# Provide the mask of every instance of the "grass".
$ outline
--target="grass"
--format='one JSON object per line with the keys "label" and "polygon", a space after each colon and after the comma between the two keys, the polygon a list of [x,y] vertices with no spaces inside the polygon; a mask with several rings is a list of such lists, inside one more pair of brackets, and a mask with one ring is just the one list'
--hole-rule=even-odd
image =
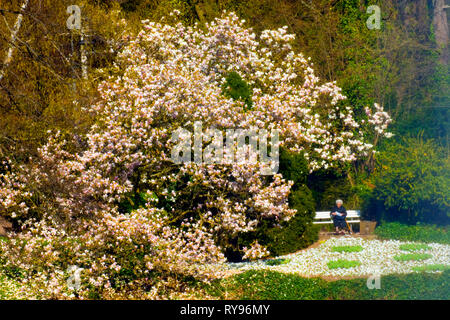
{"label": "grass", "polygon": [[338,259],[340,260],[329,261],[327,264],[327,265],[329,269],[346,268],[350,268],[359,266],[361,263],[360,261],[352,260],[346,260]]}
{"label": "grass", "polygon": [[250,270],[226,279],[218,280],[207,286],[206,291],[210,296],[219,299],[250,300],[352,300],[396,299],[401,300],[424,300],[428,299],[439,300],[450,300],[450,289],[448,285],[450,281],[450,269],[441,273],[418,273],[402,275],[392,275],[382,276],[380,282],[382,288],[370,290],[367,287],[367,278],[361,278],[346,280],[329,281],[319,278],[305,278],[295,274],[285,274],[268,270]]}
{"label": "grass", "polygon": [[280,258],[278,259],[270,259],[265,261],[265,264],[270,266],[274,266],[286,264],[290,262],[290,259],[285,258],[285,259]]}
{"label": "grass", "polygon": [[430,264],[432,265],[417,266],[412,268],[413,270],[418,272],[431,271],[442,271],[449,270],[450,268],[450,266],[449,265],[437,264]]}
{"label": "grass", "polygon": [[408,251],[428,250],[429,250],[432,248],[426,244],[417,243],[413,243],[411,244],[404,244],[400,245],[399,249],[401,250]]}
{"label": "grass", "polygon": [[421,253],[413,253],[409,254],[405,254],[399,255],[394,257],[395,260],[400,261],[419,261],[428,259],[432,257],[432,255],[431,254]]}
{"label": "grass", "polygon": [[335,246],[331,248],[331,251],[334,252],[359,252],[363,250],[363,247],[358,245],[354,245],[356,246]]}
{"label": "grass", "polygon": [[379,226],[375,229],[375,233],[379,238],[384,239],[389,239],[407,241],[413,241],[429,243],[432,242],[437,243],[450,244],[450,236],[449,227],[440,227],[433,225],[409,225],[403,224],[396,222],[391,222],[389,223],[384,223]]}

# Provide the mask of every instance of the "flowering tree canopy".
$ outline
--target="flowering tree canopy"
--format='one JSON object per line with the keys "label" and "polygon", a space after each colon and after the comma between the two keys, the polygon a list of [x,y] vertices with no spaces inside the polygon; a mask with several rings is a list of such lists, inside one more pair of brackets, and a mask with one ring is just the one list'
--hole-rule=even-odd
{"label": "flowering tree canopy", "polygon": [[[194,131],[194,122],[223,131],[236,128],[278,130],[282,147],[294,152],[303,152],[311,171],[335,166],[367,155],[373,148],[364,138],[373,129],[378,136],[388,136],[386,129],[390,119],[380,106],[366,109],[366,119],[358,122],[336,83],[322,83],[314,74],[311,63],[302,54],[293,52],[289,43],[295,39],[284,28],[263,31],[259,37],[231,12],[203,27],[187,27],[180,23],[169,25],[145,21],[143,29],[120,53],[112,75],[99,86],[101,100],[88,111],[95,112],[98,120],[84,139],[85,147],[80,152],[68,152],[67,141],[56,133],[40,151],[40,158],[25,167],[13,168],[11,173],[0,176],[0,211],[4,214],[36,222],[20,236],[28,239],[29,260],[39,246],[45,253],[46,268],[64,269],[68,263],[81,265],[92,280],[91,285],[103,289],[103,295],[113,295],[113,288],[120,284],[111,282],[109,275],[127,267],[126,250],[134,250],[144,257],[127,283],[152,285],[148,274],[155,270],[200,275],[209,274],[201,264],[224,261],[223,252],[238,233],[254,230],[264,218],[276,223],[290,219],[296,212],[288,207],[288,197],[292,183],[283,179],[282,175],[264,176],[259,171],[260,163],[189,163],[175,164],[171,159],[172,133],[180,128]],[[226,93],[227,80],[231,74],[238,75],[251,95],[244,99]],[[247,258],[258,258],[269,253],[256,241],[251,248],[240,248]],[[134,210],[122,210],[124,202],[131,203]],[[211,137],[205,132],[202,139],[204,147]],[[31,261],[15,259],[26,267]],[[53,263],[65,255],[66,262]],[[144,204],[139,208],[137,200]]]}

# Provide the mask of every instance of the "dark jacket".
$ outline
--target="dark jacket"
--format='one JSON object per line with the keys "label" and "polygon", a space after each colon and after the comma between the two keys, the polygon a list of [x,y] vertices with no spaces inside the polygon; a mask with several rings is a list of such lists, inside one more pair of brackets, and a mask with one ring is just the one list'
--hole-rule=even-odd
{"label": "dark jacket", "polygon": [[[347,215],[347,214],[346,210],[344,206],[342,206],[339,208],[336,206],[334,206],[331,211],[330,210],[330,216],[334,219],[340,219],[344,220]],[[337,212],[343,215],[340,216],[335,216],[331,215],[332,212]]]}

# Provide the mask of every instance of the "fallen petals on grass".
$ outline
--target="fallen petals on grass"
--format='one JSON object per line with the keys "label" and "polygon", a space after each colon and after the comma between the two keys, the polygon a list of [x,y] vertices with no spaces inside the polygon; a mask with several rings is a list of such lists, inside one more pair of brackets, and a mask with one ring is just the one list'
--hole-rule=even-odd
{"label": "fallen petals on grass", "polygon": [[[249,270],[260,270],[264,269],[287,273],[292,273],[307,277],[320,276],[342,277],[355,276],[353,277],[370,276],[376,273],[381,275],[394,274],[404,274],[416,272],[413,268],[423,266],[425,261],[417,260],[409,260],[399,261],[394,258],[406,253],[400,247],[405,244],[415,244],[412,242],[407,242],[395,240],[370,240],[361,238],[345,237],[339,238],[332,238],[325,241],[317,247],[304,250],[294,253],[274,258],[275,259],[290,259],[288,263],[277,265],[267,265],[264,260],[259,260],[252,262],[228,263],[225,265],[229,273],[234,273]],[[434,243],[428,243],[430,249],[426,251],[430,256],[426,261],[426,265],[436,264],[450,266],[450,245]],[[359,261],[361,265],[350,268],[342,268],[330,269],[327,265],[329,261],[335,261],[340,259],[355,261]],[[342,246],[360,246],[364,250],[351,252],[335,252],[333,248]]]}

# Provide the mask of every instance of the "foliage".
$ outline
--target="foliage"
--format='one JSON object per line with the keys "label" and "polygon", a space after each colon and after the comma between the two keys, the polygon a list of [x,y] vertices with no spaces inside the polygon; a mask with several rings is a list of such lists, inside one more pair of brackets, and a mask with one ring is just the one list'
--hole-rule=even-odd
{"label": "foliage", "polygon": [[[79,79],[79,33],[67,36],[65,3],[46,0],[32,4],[26,12],[15,55],[0,88],[0,214],[5,215],[19,227],[36,226],[29,236],[38,239],[29,243],[38,252],[64,252],[54,268],[47,259],[35,262],[19,256],[17,263],[31,267],[26,273],[63,272],[68,263],[79,263],[86,268],[103,253],[107,261],[100,268],[119,262],[124,274],[105,272],[112,280],[114,289],[133,296],[133,285],[141,280],[147,288],[168,288],[184,287],[177,281],[193,270],[169,255],[161,259],[163,266],[153,268],[164,286],[142,279],[142,254],[151,252],[138,232],[136,245],[144,246],[135,260],[119,249],[111,250],[110,245],[133,233],[112,235],[100,229],[89,234],[102,244],[93,248],[82,235],[87,227],[96,229],[98,219],[117,227],[124,217],[126,223],[140,225],[150,213],[158,212],[169,233],[196,252],[196,242],[189,238],[196,234],[214,254],[200,259],[222,260],[218,249],[237,251],[240,256],[256,258],[267,253],[261,242],[273,253],[282,254],[302,249],[317,238],[317,229],[311,225],[314,208],[326,209],[338,198],[344,199],[347,208],[359,208],[362,198],[378,220],[441,223],[448,223],[448,152],[428,141],[415,144],[408,140],[386,145],[372,179],[361,182],[362,171],[371,167],[372,149],[378,146],[390,120],[382,109],[364,110],[378,100],[396,117],[395,133],[399,136],[414,134],[425,127],[425,135],[448,144],[448,111],[439,107],[448,105],[449,66],[438,64],[439,56],[430,27],[432,14],[426,0],[402,2],[387,1],[327,1],[139,0],[111,1],[78,1],[83,8],[83,24],[88,27],[89,79]],[[195,119],[222,130],[240,125],[282,129],[283,142],[279,175],[272,178],[259,175],[256,169],[227,166],[221,168],[177,166],[168,161],[171,133],[182,126],[190,130]],[[376,230],[381,236],[449,242],[447,230],[417,226],[405,229],[384,223]],[[384,17],[381,31],[366,29],[366,5],[380,4]],[[144,231],[162,251],[176,251],[178,247],[161,239],[162,228]],[[66,243],[67,236],[88,252],[87,257],[67,254],[57,242]],[[140,34],[142,19],[156,20],[166,15],[165,21],[183,22],[194,28],[144,22],[145,28]],[[3,4],[5,22],[12,25],[16,16],[7,10],[17,10],[17,1]],[[0,48],[7,48],[11,33],[7,24],[0,24]],[[213,22],[223,9],[234,11],[247,23],[232,17]],[[87,295],[110,297],[117,293],[82,288]],[[57,284],[51,283],[45,291],[53,298],[63,291],[50,292]],[[49,129],[62,132],[47,140]],[[181,260],[191,261],[192,257],[184,251]],[[180,262],[180,268],[172,267],[171,259]],[[53,281],[64,283],[64,277],[54,276]],[[7,270],[21,270],[13,262]],[[204,227],[200,236],[193,231],[200,226]],[[166,269],[175,268],[176,277]],[[24,243],[12,243],[19,249]],[[295,53],[300,48],[306,56]],[[277,30],[282,23],[289,26]]]}
{"label": "foliage", "polygon": [[298,211],[288,222],[281,222],[280,226],[270,228],[262,226],[258,228],[256,237],[266,245],[272,256],[278,256],[294,252],[309,246],[318,239],[318,227],[312,224],[315,213],[313,200],[309,189],[305,186],[301,186],[291,193],[289,197],[290,207]]}
{"label": "foliage", "polygon": [[300,187],[306,183],[306,179],[309,172],[308,163],[303,153],[298,153],[290,152],[284,148],[281,148],[279,158],[279,170],[285,179],[289,181],[289,180],[294,182],[293,188],[296,189]]}
{"label": "foliage", "polygon": [[359,185],[354,187],[349,180],[348,177],[328,173],[324,173],[321,175],[312,174],[308,179],[309,180],[308,184],[313,191],[314,189],[314,194],[318,210],[329,210],[334,206],[337,199],[343,200],[343,204],[347,210],[360,208],[360,200],[358,190]]}
{"label": "foliage", "polygon": [[[367,109],[367,123],[357,123],[339,88],[334,82],[321,83],[303,54],[294,52],[290,44],[294,38],[284,28],[263,31],[258,37],[232,12],[202,27],[191,27],[178,23],[176,10],[171,16],[175,25],[145,21],[141,32],[132,37],[118,55],[114,67],[103,71],[110,74],[98,87],[100,99],[90,109],[97,119],[86,135],[76,136],[56,132],[26,165],[15,165],[7,161],[9,171],[0,175],[0,211],[25,229],[3,248],[8,267],[22,269],[27,280],[48,298],[71,298],[71,290],[67,286],[68,266],[75,265],[83,269],[87,280],[76,295],[86,298],[142,297],[161,297],[179,289],[185,277],[210,278],[216,276],[207,266],[211,263],[222,263],[227,250],[237,250],[246,259],[257,259],[269,253],[258,236],[242,247],[237,240],[238,236],[255,230],[259,226],[270,227],[268,249],[275,253],[308,245],[315,236],[310,227],[314,210],[308,189],[301,185],[290,195],[292,181],[286,181],[280,173],[269,177],[261,172],[262,162],[202,163],[172,161],[172,150],[176,146],[175,133],[190,134],[197,121],[220,130],[242,128],[279,129],[281,146],[294,153],[302,152],[309,171],[350,162],[371,152],[373,147],[364,141],[364,132],[376,131],[385,136],[389,117],[378,105]],[[252,109],[244,110],[242,101],[231,99],[223,94],[222,86],[231,72],[237,72],[252,90]],[[278,223],[286,228],[275,230]],[[73,147],[79,139],[78,149]]]}
{"label": "foliage", "polygon": [[[9,276],[25,284],[34,292],[38,292],[45,298],[69,299],[75,296],[84,299],[100,299],[170,297],[171,292],[180,290],[185,278],[194,276],[200,279],[211,277],[213,272],[201,264],[218,261],[213,258],[220,256],[220,252],[211,252],[216,249],[212,243],[206,243],[201,228],[191,231],[182,231],[169,227],[164,222],[163,213],[156,209],[139,209],[126,216],[106,214],[95,220],[86,220],[81,223],[85,232],[67,234],[56,221],[42,220],[29,226],[29,233],[20,233],[8,243],[2,243],[2,270],[19,269],[19,275],[8,272]],[[67,281],[71,274],[69,270],[70,265],[82,269],[80,287],[75,290],[67,287]],[[50,237],[46,232],[53,232]]]}
{"label": "foliage", "polygon": [[224,86],[223,84],[223,89],[222,93],[226,96],[231,98],[234,100],[241,100],[246,104],[246,109],[250,109],[252,106],[252,99],[251,101],[252,91],[248,85],[237,72],[233,71],[226,76]]}
{"label": "foliage", "polygon": [[327,264],[328,268],[330,269],[345,268],[349,268],[356,267],[362,264],[360,263],[362,262],[355,260],[349,260],[340,259],[333,261],[329,261]]}
{"label": "foliage", "polygon": [[418,241],[427,243],[432,242],[450,244],[450,236],[447,228],[435,226],[436,225],[407,225],[396,222],[390,223],[384,223],[379,226],[375,229],[375,233],[379,238],[386,239],[391,239],[407,241]]}
{"label": "foliage", "polygon": [[[288,221],[282,221],[277,225],[274,226],[268,223],[261,223],[254,232],[250,232],[240,236],[239,241],[240,245],[247,245],[255,239],[266,246],[272,256],[278,256],[294,252],[307,247],[318,240],[318,227],[312,224],[315,214],[315,204],[311,192],[305,184],[308,167],[307,162],[302,153],[291,152],[281,147],[280,154],[280,172],[285,179],[293,182],[292,188],[288,198],[289,208],[296,210],[296,214]],[[240,261],[238,255],[235,260]]]}
{"label": "foliage", "polygon": [[335,246],[331,248],[332,253],[333,252],[359,252],[363,250],[363,247],[361,246]]}
{"label": "foliage", "polygon": [[[428,223],[440,223],[445,224],[450,221],[448,213],[450,208],[450,200],[448,191],[450,187],[450,171],[448,170],[450,158],[445,155],[445,151],[429,140],[425,142],[421,137],[415,138],[404,137],[397,143],[389,144],[377,157],[377,166],[371,180],[374,186],[368,201],[379,202],[385,209],[378,215],[378,219],[385,219],[389,221],[400,221],[412,224],[419,222]],[[369,211],[374,209],[373,203]]]}
{"label": "foliage", "polygon": [[450,120],[449,114],[450,110],[442,104],[428,107],[421,108],[412,113],[401,114],[402,120],[394,122],[394,123],[391,129],[398,137],[410,136],[414,137],[421,136],[426,140],[433,139],[437,144],[441,144],[445,146],[449,143],[446,138],[449,136]]}
{"label": "foliage", "polygon": [[38,148],[45,144],[48,137],[48,130],[57,130],[75,135],[81,135],[87,132],[93,120],[91,114],[81,110],[94,102],[98,97],[96,88],[102,76],[95,73],[97,67],[109,68],[112,64],[119,47],[123,45],[123,33],[129,30],[119,11],[117,2],[107,9],[91,1],[81,0],[76,3],[82,7],[83,22],[89,41],[85,41],[85,48],[88,56],[89,78],[83,79],[81,75],[81,66],[79,57],[80,47],[80,34],[77,30],[69,31],[66,26],[67,14],[66,9],[68,4],[63,1],[42,0],[38,2],[30,1],[23,15],[21,27],[17,35],[12,58],[8,67],[2,67],[7,53],[12,29],[15,23],[20,5],[23,1],[2,1],[2,21],[0,25],[0,52],[1,70],[5,72],[0,84],[0,163],[5,156],[15,162],[23,163],[28,161],[30,156],[35,156]]}
{"label": "foliage", "polygon": [[428,259],[432,257],[432,255],[431,254],[421,253],[413,253],[409,254],[405,254],[399,255],[394,257],[395,260],[400,261],[419,261]]}

